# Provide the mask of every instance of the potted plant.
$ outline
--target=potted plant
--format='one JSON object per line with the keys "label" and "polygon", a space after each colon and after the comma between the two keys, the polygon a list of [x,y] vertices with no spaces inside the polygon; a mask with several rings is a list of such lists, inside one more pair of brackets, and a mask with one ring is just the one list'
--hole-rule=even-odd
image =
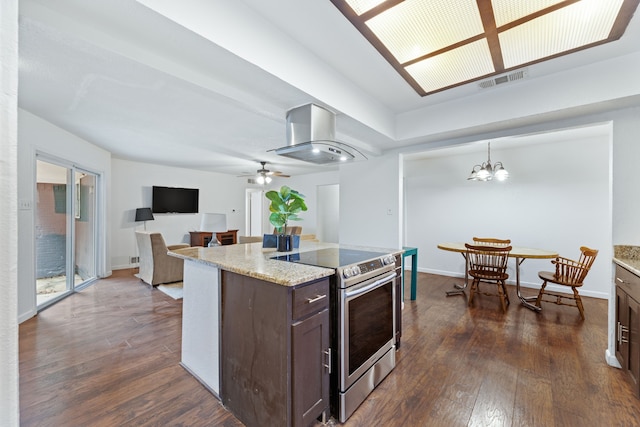
{"label": "potted plant", "polygon": [[270,222],[276,229],[278,233],[278,251],[282,252],[292,250],[292,235],[286,235],[286,227],[290,221],[298,221],[302,219],[297,216],[302,211],[306,211],[307,207],[304,201],[305,196],[297,191],[292,189],[287,186],[282,186],[279,191],[272,190],[267,192],[265,196],[271,201],[269,209],[271,213],[269,217]]}

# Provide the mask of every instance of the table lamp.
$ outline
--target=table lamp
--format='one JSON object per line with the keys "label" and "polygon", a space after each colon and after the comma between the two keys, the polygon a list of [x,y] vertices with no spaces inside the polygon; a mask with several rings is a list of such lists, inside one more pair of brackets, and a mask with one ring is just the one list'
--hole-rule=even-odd
{"label": "table lamp", "polygon": [[200,231],[212,232],[212,237],[210,242],[208,246],[216,246],[220,244],[217,239],[216,233],[219,232],[227,231],[226,214],[218,213],[203,213],[201,219],[200,227]]}

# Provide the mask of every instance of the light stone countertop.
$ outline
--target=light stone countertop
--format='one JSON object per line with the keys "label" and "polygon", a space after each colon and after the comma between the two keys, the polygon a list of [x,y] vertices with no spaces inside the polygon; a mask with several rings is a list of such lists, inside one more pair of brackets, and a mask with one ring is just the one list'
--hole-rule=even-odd
{"label": "light stone countertop", "polygon": [[168,252],[169,255],[191,261],[201,262],[225,270],[285,286],[293,286],[330,276],[335,273],[334,269],[312,266],[290,262],[269,259],[275,256],[292,254],[328,248],[346,248],[398,254],[403,250],[340,245],[333,243],[315,242],[301,239],[299,248],[289,252],[277,252],[275,248],[262,248],[262,242],[211,247],[191,247]]}
{"label": "light stone countertop", "polygon": [[640,276],[640,246],[618,245],[614,245],[614,256],[613,261],[617,264],[637,275]]}

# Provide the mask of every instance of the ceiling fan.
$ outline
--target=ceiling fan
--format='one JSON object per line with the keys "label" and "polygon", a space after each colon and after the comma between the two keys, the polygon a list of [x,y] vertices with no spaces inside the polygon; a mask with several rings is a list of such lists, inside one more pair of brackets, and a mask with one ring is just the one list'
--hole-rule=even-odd
{"label": "ceiling fan", "polygon": [[[261,185],[270,183],[272,180],[272,176],[282,177],[287,178],[291,177],[279,171],[271,171],[265,168],[267,162],[260,160],[261,168],[256,171],[255,178],[256,183],[261,184]],[[241,175],[242,177],[247,176],[255,176],[252,174],[250,175]]]}

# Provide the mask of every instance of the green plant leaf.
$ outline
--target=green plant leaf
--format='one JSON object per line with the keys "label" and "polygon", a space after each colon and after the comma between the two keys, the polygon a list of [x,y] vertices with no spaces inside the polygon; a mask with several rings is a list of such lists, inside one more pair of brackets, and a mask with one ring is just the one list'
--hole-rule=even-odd
{"label": "green plant leaf", "polygon": [[282,186],[279,191],[271,190],[265,193],[265,197],[271,201],[269,208],[270,214],[269,219],[270,223],[276,228],[279,233],[282,233],[290,220],[298,221],[303,220],[296,215],[302,211],[306,211],[307,207],[304,201],[305,196],[297,191],[287,186]]}

